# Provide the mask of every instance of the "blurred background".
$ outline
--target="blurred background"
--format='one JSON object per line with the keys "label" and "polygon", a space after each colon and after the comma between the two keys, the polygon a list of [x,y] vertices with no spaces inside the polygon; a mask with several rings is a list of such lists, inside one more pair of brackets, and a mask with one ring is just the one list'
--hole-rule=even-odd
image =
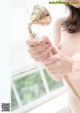
{"label": "blurred background", "polygon": [[49,0],[43,0],[45,1],[39,0],[11,0],[11,29],[12,33],[11,44],[11,69],[12,75],[11,94],[11,109],[12,113],[44,113],[42,112],[51,113],[57,113],[59,110],[59,113],[62,113],[61,109],[64,109],[67,105],[67,92],[66,88],[63,84],[63,82],[56,82],[50,78],[48,74],[44,68],[32,59],[27,50],[28,50],[28,48],[26,44],[26,40],[29,39],[29,35],[27,29],[27,25],[30,18],[31,13],[33,9],[33,6],[38,4],[46,7],[49,11],[51,15],[52,19],[51,23],[47,26],[43,27],[44,26],[33,25],[33,29],[39,36],[44,35],[48,36],[52,43],[53,43],[54,37],[54,29],[53,29],[55,21],[59,18],[66,16],[67,16],[68,12],[66,12],[66,10],[65,5],[57,4],[49,4]]}

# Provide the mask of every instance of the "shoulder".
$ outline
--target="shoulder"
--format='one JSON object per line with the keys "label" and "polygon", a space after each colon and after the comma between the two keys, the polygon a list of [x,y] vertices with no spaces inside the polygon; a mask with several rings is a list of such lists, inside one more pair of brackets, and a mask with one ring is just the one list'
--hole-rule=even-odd
{"label": "shoulder", "polygon": [[68,18],[66,17],[62,18],[59,18],[58,21],[57,19],[54,25],[54,29],[59,30],[61,29],[61,26],[62,22],[66,20]]}
{"label": "shoulder", "polygon": [[60,35],[61,31],[61,26],[62,22],[66,20],[66,16],[65,18],[61,18],[56,21],[54,25],[53,34],[54,38],[53,42],[54,40],[54,45],[58,46],[59,43],[61,38],[60,36],[62,35]]}

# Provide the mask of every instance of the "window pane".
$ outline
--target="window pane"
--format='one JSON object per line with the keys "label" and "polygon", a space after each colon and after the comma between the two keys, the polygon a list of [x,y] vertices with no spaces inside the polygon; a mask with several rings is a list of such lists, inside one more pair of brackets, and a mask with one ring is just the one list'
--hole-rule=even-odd
{"label": "window pane", "polygon": [[39,72],[34,72],[34,73],[22,78],[15,81],[16,86],[19,93],[19,95],[21,99],[23,105],[32,101],[40,97],[45,94],[46,94],[46,92],[44,88],[43,81],[42,83],[41,77]]}
{"label": "window pane", "polygon": [[62,85],[63,87],[63,82],[62,81],[58,82],[54,81],[48,74],[46,70],[44,70],[45,76],[47,80],[49,87],[52,92],[52,90],[56,90],[56,89],[61,87]]}
{"label": "window pane", "polygon": [[11,111],[15,110],[19,107],[18,106],[14,93],[12,89],[11,92]]}

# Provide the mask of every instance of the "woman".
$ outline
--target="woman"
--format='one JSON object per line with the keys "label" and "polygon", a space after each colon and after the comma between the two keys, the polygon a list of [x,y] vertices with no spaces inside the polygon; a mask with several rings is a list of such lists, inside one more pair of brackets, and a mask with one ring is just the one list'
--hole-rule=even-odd
{"label": "woman", "polygon": [[[36,40],[32,41],[33,40],[28,40],[27,43],[29,47],[29,51],[31,55],[36,61],[41,62],[45,65],[45,67],[47,70],[49,74],[53,79],[57,81],[62,80],[63,76],[65,76],[66,75],[76,90],[79,95],[80,95],[80,4],[70,4],[72,5],[67,5],[68,9],[69,8],[70,13],[68,17],[62,18],[58,20],[55,24],[54,33],[55,35],[54,40],[54,44],[57,48],[57,50],[56,52],[53,46],[52,48],[52,45],[48,41],[47,37],[42,37],[42,41],[41,39],[40,43]],[[69,108],[68,113],[80,113],[80,104],[74,96],[70,89],[69,90]],[[66,0],[66,2],[73,2],[75,1],[80,2],[79,0]],[[51,50],[54,55],[51,56],[50,52]],[[45,42],[45,44],[41,43],[41,42]],[[46,43],[47,42],[49,43]]]}

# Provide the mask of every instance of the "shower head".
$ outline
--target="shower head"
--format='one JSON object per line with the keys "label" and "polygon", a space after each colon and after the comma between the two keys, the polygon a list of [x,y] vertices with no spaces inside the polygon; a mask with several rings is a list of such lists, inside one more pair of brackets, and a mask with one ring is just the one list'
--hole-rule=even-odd
{"label": "shower head", "polygon": [[33,12],[32,12],[30,20],[28,24],[28,30],[31,38],[35,38],[37,36],[35,35],[37,34],[33,33],[31,28],[32,24],[36,24],[44,26],[50,24],[51,20],[51,16],[49,12],[45,7],[38,5],[37,5],[33,7]]}

